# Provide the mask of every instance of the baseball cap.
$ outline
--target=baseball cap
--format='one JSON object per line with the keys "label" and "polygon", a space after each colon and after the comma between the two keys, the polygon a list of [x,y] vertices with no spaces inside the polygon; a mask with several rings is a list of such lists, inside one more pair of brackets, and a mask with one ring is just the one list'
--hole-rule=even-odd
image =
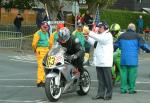
{"label": "baseball cap", "polygon": [[110,28],[109,27],[107,23],[108,22],[102,21],[98,23],[97,27],[105,26],[103,27],[106,29]]}
{"label": "baseball cap", "polygon": [[60,29],[64,27],[64,24],[62,23],[58,23],[57,26],[58,29]]}
{"label": "baseball cap", "polygon": [[41,26],[45,27],[45,28],[49,26],[47,22],[48,21],[43,21],[41,24]]}

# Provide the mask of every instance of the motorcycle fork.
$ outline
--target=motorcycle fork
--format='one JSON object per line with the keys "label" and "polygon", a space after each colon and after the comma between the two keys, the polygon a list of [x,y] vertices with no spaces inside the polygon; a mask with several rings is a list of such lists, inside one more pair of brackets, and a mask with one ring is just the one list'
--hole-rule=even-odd
{"label": "motorcycle fork", "polygon": [[59,72],[58,76],[55,77],[55,84],[58,86],[60,86],[60,81],[61,73]]}

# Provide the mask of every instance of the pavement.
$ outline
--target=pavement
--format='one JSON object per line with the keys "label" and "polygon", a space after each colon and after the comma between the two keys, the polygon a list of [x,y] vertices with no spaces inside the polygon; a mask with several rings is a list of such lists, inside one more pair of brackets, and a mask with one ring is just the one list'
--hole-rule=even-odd
{"label": "pavement", "polygon": [[[50,103],[47,98],[45,94],[45,90],[42,88],[37,88],[36,85],[36,69],[37,71],[36,59],[32,51],[19,51],[7,49],[2,49],[4,50],[0,50],[0,103]],[[97,89],[97,83],[95,67],[94,66],[86,67],[90,74],[91,78],[91,82],[92,84],[89,92],[88,95],[84,96],[80,96],[76,94],[76,92],[71,93],[67,94],[63,94],[57,103],[72,103],[70,102],[77,103],[149,103],[150,97],[150,68],[149,70],[150,65],[149,60],[150,62],[150,54],[146,54],[143,52],[140,53],[139,62],[138,77],[137,79],[136,88],[138,92],[137,94],[120,94],[120,83],[116,84],[114,87],[113,92],[113,96],[112,100],[108,101],[104,100],[92,100],[91,97],[95,95],[96,95]]]}

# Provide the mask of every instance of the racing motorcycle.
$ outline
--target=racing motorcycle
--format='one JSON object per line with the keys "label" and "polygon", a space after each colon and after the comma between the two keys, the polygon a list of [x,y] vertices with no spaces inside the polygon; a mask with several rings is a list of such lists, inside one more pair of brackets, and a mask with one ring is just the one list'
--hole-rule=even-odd
{"label": "racing motorcycle", "polygon": [[57,44],[53,46],[53,47],[48,53],[45,57],[43,61],[43,64],[46,76],[45,83],[45,91],[46,95],[49,100],[49,101],[54,102],[58,101],[62,94],[72,92],[77,92],[78,95],[85,95],[89,92],[90,88],[91,82],[90,76],[88,71],[84,68],[82,74],[79,72],[77,68],[76,68],[66,59],[65,54],[66,49],[61,46],[62,45]]}

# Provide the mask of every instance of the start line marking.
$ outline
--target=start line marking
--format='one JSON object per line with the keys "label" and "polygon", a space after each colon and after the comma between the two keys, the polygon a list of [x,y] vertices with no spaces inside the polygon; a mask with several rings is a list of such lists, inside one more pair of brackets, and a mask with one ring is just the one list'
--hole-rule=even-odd
{"label": "start line marking", "polygon": [[[0,81],[35,81],[37,79],[0,79]],[[137,81],[136,84],[150,84],[150,82],[143,82]],[[99,82],[96,80],[91,80],[91,82]]]}
{"label": "start line marking", "polygon": [[[28,100],[24,101],[18,100],[0,100],[0,102],[15,103],[53,103],[48,101],[35,100]],[[62,102],[56,102],[59,103],[64,103]]]}
{"label": "start line marking", "polygon": [[[37,79],[0,79],[0,81],[35,81]],[[150,82],[143,82],[137,81],[136,84],[150,84]],[[91,80],[91,82],[99,82],[96,80]]]}

